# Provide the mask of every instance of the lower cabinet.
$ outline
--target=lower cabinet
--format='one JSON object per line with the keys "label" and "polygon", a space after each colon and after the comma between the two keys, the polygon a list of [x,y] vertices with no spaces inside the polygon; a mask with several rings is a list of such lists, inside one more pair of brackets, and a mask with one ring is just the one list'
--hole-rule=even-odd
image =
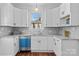
{"label": "lower cabinet", "polygon": [[17,36],[15,36],[13,42],[14,40],[13,44],[14,42],[13,48],[14,46],[14,55],[16,55],[19,50],[19,37]]}
{"label": "lower cabinet", "polygon": [[65,56],[79,56],[79,45],[78,47],[79,43],[79,40],[73,39],[74,40],[71,39],[69,40],[63,40],[62,42],[62,46],[61,51],[62,49],[62,55]]}
{"label": "lower cabinet", "polygon": [[18,38],[14,37],[15,36],[11,37],[13,36],[9,36],[7,37],[1,37],[0,40],[0,56],[12,56],[16,55],[16,54],[19,50],[19,46],[18,41],[19,43]]}
{"label": "lower cabinet", "polygon": [[48,48],[48,52],[54,52],[54,42],[53,37],[47,37],[48,41],[48,46],[47,44]]}
{"label": "lower cabinet", "polygon": [[32,36],[31,39],[31,51],[34,52],[53,52],[54,45],[53,47],[54,44],[53,43],[53,37],[47,36],[48,37],[44,36]]}
{"label": "lower cabinet", "polygon": [[53,37],[54,41],[54,51],[57,56],[78,56],[79,55],[79,51],[77,50],[79,50],[78,43],[79,45],[79,40],[73,39],[60,39],[56,37]]}
{"label": "lower cabinet", "polygon": [[61,55],[61,39],[53,37],[53,41],[54,43],[53,44],[54,48],[53,49],[56,55],[59,56]]}
{"label": "lower cabinet", "polygon": [[48,50],[47,44],[48,46],[47,41],[48,43],[47,37],[39,36],[32,36],[31,39],[31,51],[34,52],[47,52]]}

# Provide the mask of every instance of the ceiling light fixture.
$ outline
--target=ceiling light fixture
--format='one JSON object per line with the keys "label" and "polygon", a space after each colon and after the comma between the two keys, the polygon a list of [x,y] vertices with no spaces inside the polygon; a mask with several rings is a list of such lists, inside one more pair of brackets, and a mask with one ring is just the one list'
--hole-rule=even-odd
{"label": "ceiling light fixture", "polygon": [[39,9],[37,8],[37,4],[36,2],[36,6],[34,10],[37,12]]}

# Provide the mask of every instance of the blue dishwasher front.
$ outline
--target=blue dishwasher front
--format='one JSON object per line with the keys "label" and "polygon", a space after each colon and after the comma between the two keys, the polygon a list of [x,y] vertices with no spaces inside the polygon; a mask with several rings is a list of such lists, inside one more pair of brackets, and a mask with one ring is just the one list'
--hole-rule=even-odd
{"label": "blue dishwasher front", "polygon": [[25,51],[30,50],[31,46],[31,38],[28,36],[21,36],[19,39],[19,45],[20,51]]}

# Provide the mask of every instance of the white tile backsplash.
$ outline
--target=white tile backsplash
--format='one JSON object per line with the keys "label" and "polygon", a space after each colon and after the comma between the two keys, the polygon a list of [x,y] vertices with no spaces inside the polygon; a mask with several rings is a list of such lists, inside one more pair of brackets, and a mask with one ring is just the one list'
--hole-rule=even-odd
{"label": "white tile backsplash", "polygon": [[[25,34],[40,34],[40,33],[44,35],[60,35],[64,36],[64,30],[70,31],[70,38],[73,38],[71,39],[75,38],[79,38],[79,27],[64,27],[58,28],[60,27],[56,28],[58,27],[54,28],[56,27],[52,28],[54,27],[48,27],[39,29],[27,28],[29,27],[23,28],[24,27],[20,28],[17,28],[17,29]],[[5,33],[7,30],[11,30],[8,28],[7,27]],[[3,29],[3,31],[4,31],[4,30]]]}
{"label": "white tile backsplash", "polygon": [[50,35],[55,35],[56,33],[56,28],[51,28],[53,27],[49,28],[44,28],[43,32],[41,33],[45,34]]}
{"label": "white tile backsplash", "polygon": [[21,31],[21,33],[28,34],[29,32],[29,28],[25,27],[19,27],[15,29],[19,29],[17,30]]}
{"label": "white tile backsplash", "polygon": [[57,33],[56,28],[51,28],[53,27],[49,28],[43,28],[39,29],[27,28],[20,28],[18,29],[22,32],[25,32],[31,34],[39,34],[48,35],[52,35],[57,34],[56,31]]}
{"label": "white tile backsplash", "polygon": [[68,38],[74,39],[72,38],[78,39],[79,37],[79,27],[77,26],[73,27],[65,27],[61,29],[63,30],[59,30],[59,33],[63,35],[64,37],[64,30],[70,31],[70,37]]}
{"label": "white tile backsplash", "polygon": [[3,26],[3,28],[1,25],[0,30],[0,36],[2,36],[10,34],[12,28],[10,27]]}

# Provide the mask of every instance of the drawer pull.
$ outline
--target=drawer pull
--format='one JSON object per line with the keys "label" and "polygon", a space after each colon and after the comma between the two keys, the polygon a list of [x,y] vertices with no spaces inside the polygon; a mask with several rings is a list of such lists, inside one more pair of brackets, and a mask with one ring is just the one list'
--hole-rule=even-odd
{"label": "drawer pull", "polygon": [[39,44],[41,41],[38,41]]}

